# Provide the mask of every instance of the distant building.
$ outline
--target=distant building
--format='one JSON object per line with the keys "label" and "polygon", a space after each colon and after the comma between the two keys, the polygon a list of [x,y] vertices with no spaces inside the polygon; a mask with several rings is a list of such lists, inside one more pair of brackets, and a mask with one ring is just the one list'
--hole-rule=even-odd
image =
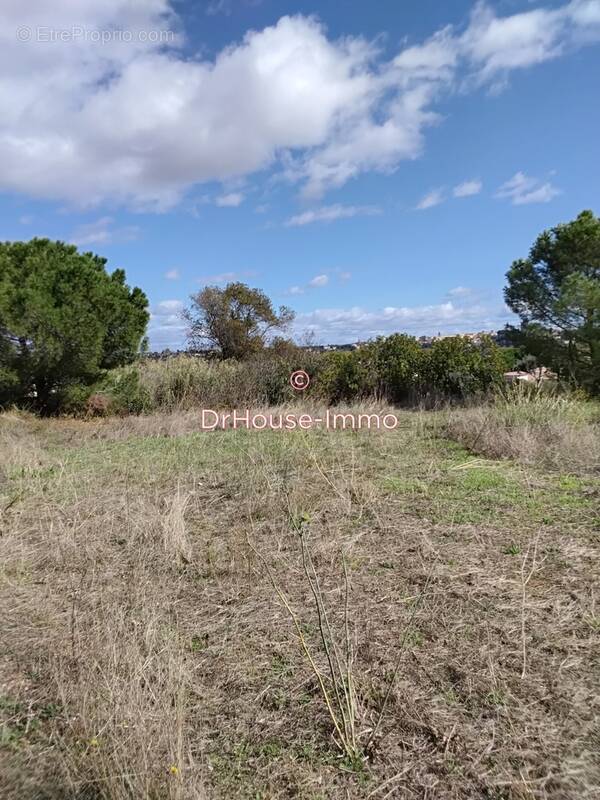
{"label": "distant building", "polygon": [[349,343],[345,344],[337,344],[315,345],[307,345],[300,347],[302,349],[314,352],[348,351],[352,351],[358,349],[361,345],[361,343]]}
{"label": "distant building", "polygon": [[484,337],[488,337],[501,346],[505,346],[498,341],[498,332],[491,330],[486,331],[459,333],[451,333],[443,334],[439,331],[437,335],[431,336],[424,335],[417,338],[417,342],[424,348],[430,348],[434,342],[450,338],[458,337],[466,339],[474,344],[481,344]]}
{"label": "distant building", "polygon": [[515,370],[504,373],[504,378],[507,383],[527,383],[538,384],[557,380],[557,374],[544,367],[538,367],[528,371],[522,371]]}

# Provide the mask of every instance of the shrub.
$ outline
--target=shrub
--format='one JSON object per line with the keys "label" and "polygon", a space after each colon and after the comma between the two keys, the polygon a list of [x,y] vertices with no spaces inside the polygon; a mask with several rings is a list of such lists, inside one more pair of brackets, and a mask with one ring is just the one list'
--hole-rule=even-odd
{"label": "shrub", "polygon": [[367,345],[366,349],[369,354],[375,372],[377,376],[377,395],[381,398],[393,403],[403,401],[414,395],[418,390],[421,383],[425,352],[415,338],[402,334],[394,334],[388,337],[378,337],[376,341]]}
{"label": "shrub", "polygon": [[[105,398],[105,413],[109,410],[114,413],[121,414],[129,413],[138,414],[152,410],[154,406],[148,390],[142,383],[140,373],[136,364],[130,367],[116,369],[109,372],[96,388],[96,392],[92,396],[97,398],[101,396]],[[95,404],[99,406],[98,400]]]}
{"label": "shrub", "polygon": [[[461,337],[442,340],[425,352],[415,339],[405,335],[396,334],[389,337],[381,337],[352,351],[317,352],[303,349],[283,340],[247,359],[209,360],[185,355],[158,361],[141,360],[132,365],[109,371],[93,388],[93,393],[108,397],[108,406],[102,405],[101,413],[140,413],[160,409],[169,410],[198,408],[242,408],[261,404],[280,405],[301,397],[321,400],[333,404],[373,399],[395,403],[418,400],[425,396],[443,399],[484,393],[501,381],[505,365],[499,348],[490,340],[476,345]],[[309,388],[300,395],[289,384],[291,372],[304,369],[312,379]],[[69,409],[91,411],[85,405],[92,391],[88,389]],[[94,413],[99,413],[100,405],[94,400]]]}
{"label": "shrub", "polygon": [[94,393],[87,399],[86,406],[86,414],[89,416],[105,416],[110,412],[111,408],[110,398],[106,395],[98,393]]}
{"label": "shrub", "polygon": [[455,336],[435,341],[429,350],[425,351],[424,367],[423,371],[424,389],[431,395],[464,399],[470,395],[483,394],[502,384],[505,365],[499,348],[490,337],[485,337],[479,345],[461,336]]}
{"label": "shrub", "polygon": [[94,391],[94,387],[76,383],[64,388],[62,396],[61,409],[62,413],[77,415],[87,412],[90,399]]}
{"label": "shrub", "polygon": [[316,391],[330,403],[347,402],[375,395],[377,386],[377,380],[370,352],[359,349],[351,352],[334,352],[326,353],[323,357],[323,365],[319,375]]}

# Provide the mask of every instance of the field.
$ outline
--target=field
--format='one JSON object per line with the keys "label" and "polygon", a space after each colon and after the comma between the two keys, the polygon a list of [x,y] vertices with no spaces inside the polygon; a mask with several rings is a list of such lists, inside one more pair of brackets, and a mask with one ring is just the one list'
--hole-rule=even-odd
{"label": "field", "polygon": [[0,415],[0,796],[9,800],[229,799],[420,798],[595,798],[600,796],[600,580],[598,427],[586,412],[576,419],[557,407],[542,420],[536,411],[509,424],[507,411],[399,412],[396,431],[198,431],[198,414],[192,410],[125,418],[42,420],[13,411]]}

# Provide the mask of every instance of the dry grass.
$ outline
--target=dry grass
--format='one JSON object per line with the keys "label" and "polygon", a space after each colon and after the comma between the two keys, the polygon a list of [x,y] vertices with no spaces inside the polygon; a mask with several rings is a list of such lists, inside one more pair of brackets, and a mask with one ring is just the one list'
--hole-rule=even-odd
{"label": "dry grass", "polygon": [[[600,790],[598,707],[600,684],[595,658],[600,640],[597,482],[478,458],[431,433],[430,416],[406,413],[395,433],[218,431],[198,435],[198,416],[192,413],[80,422],[0,416],[0,448],[9,454],[0,486],[0,649],[2,653],[0,795],[8,800],[159,798],[302,798],[480,798],[593,799]],[[341,653],[342,691],[352,685],[352,730],[365,760],[344,758],[318,682],[300,643],[304,640],[328,691],[334,695],[317,609],[320,602]],[[298,634],[257,552],[261,553],[299,622]],[[317,600],[307,576],[319,576]]]}
{"label": "dry grass", "polygon": [[[159,361],[143,360],[128,366],[112,370],[106,375],[100,397],[106,400],[98,406],[112,412],[128,411],[179,411],[201,407],[210,408],[243,407],[247,405],[272,405],[293,400],[295,394],[289,383],[289,376],[301,355],[301,367],[310,368],[313,378],[322,367],[322,358],[315,354],[301,353],[295,355],[293,363],[286,358],[265,352],[262,356],[242,361],[224,361],[182,356]],[[308,393],[315,395],[314,381]]]}
{"label": "dry grass", "polygon": [[490,404],[455,410],[449,415],[448,430],[450,436],[465,444],[470,449],[492,458],[512,458],[526,464],[537,464],[549,469],[586,474],[600,472],[600,406],[595,402],[586,402],[566,396],[554,395],[517,386]]}

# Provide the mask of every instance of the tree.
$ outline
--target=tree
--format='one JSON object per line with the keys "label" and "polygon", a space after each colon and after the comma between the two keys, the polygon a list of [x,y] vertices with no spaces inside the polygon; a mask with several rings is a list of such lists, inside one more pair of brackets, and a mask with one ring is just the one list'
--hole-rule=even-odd
{"label": "tree", "polygon": [[80,253],[73,245],[36,238],[28,242],[0,242],[0,404],[28,401],[46,413],[56,410],[73,387],[92,384],[106,369],[131,362],[137,354],[149,319],[147,298],[139,288],[130,289],[125,282],[125,272],[119,268],[110,274],[105,270],[106,260],[91,253]]}
{"label": "tree", "polygon": [[234,358],[243,359],[264,348],[270,331],[285,330],[294,319],[294,311],[282,305],[277,314],[270,299],[259,289],[252,289],[241,282],[229,283],[225,288],[207,287],[191,297],[191,306],[183,314],[189,325],[188,339],[191,346],[196,348],[209,347],[217,350],[223,358]]}
{"label": "tree", "polygon": [[590,211],[582,211],[575,220],[555,227],[539,235],[530,251],[528,259],[515,260],[507,274],[508,285],[505,289],[505,298],[508,306],[521,317],[521,330],[512,329],[513,340],[566,379],[600,392],[600,220]]}

